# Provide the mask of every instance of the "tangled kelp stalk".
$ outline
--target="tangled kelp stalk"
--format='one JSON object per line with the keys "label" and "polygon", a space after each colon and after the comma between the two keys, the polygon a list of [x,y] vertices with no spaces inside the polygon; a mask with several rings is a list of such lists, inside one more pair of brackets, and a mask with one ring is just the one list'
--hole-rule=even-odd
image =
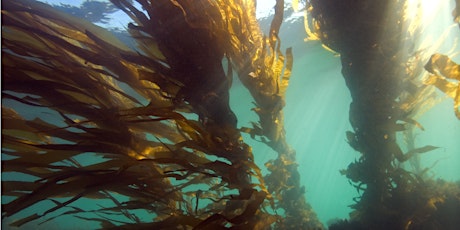
{"label": "tangled kelp stalk", "polygon": [[[277,223],[277,228],[316,227],[320,225],[311,209],[306,203],[301,190],[292,152],[285,143],[282,114],[283,99],[292,66],[291,50],[286,51],[286,65],[277,35],[282,18],[282,1],[277,2],[277,13],[268,39],[262,37],[255,18],[253,1],[213,1],[137,1],[142,10],[136,8],[131,1],[113,0],[114,4],[131,16],[134,22],[127,29],[139,45],[139,51],[132,50],[104,30],[91,24],[59,12],[43,4],[26,0],[2,3],[2,57],[3,79],[2,98],[2,175],[2,201],[2,218],[14,218],[10,226],[19,226],[38,219],[43,223],[64,215],[72,215],[82,219],[99,222],[103,228],[216,229],[266,229]],[[276,164],[270,164],[271,176],[266,184],[258,166],[254,164],[251,148],[242,141],[236,118],[228,104],[228,96],[233,68],[237,69],[239,76],[255,98],[261,125],[243,131],[266,137],[281,154]],[[105,205],[89,209],[81,208],[79,204],[82,200],[99,200]],[[43,207],[39,212],[24,216],[35,204]],[[222,61],[225,56],[232,64],[225,73]],[[275,211],[280,208],[288,215],[285,222]],[[285,183],[274,182],[283,174]],[[289,166],[287,171],[279,167]],[[32,116],[28,111],[37,111]]]}
{"label": "tangled kelp stalk", "polygon": [[[275,7],[275,15],[271,25],[269,37],[263,37],[258,25],[255,15],[255,1],[233,1],[225,0],[214,2],[204,2],[197,4],[202,8],[208,9],[204,17],[201,11],[194,11],[190,6],[177,9],[178,18],[185,21],[183,23],[193,22],[192,28],[210,28],[210,34],[214,43],[209,47],[216,48],[215,44],[219,45],[219,49],[225,51],[225,56],[237,71],[239,78],[249,90],[255,101],[256,106],[255,110],[260,119],[259,124],[253,123],[254,127],[250,128],[243,128],[242,131],[247,132],[254,138],[258,136],[279,153],[278,160],[268,163],[271,174],[265,177],[269,192],[274,195],[277,201],[275,205],[276,209],[281,208],[287,217],[277,228],[317,228],[321,226],[310,206],[306,203],[303,190],[301,189],[299,176],[295,162],[295,153],[287,144],[284,133],[282,108],[285,106],[284,97],[288,84],[293,63],[292,52],[290,48],[286,50],[286,58],[281,51],[278,33],[283,19],[284,1],[278,0]],[[170,49],[179,52],[175,46],[182,41],[168,42],[167,50],[163,51],[165,46],[160,44],[162,36],[168,34],[185,39],[179,35],[185,32],[181,30],[181,22],[172,24],[168,21],[171,15],[165,15],[163,22],[150,26],[140,11],[125,1],[114,1],[115,4],[121,8],[137,22],[136,26],[131,25],[131,33],[137,39],[141,33],[149,34],[149,38],[144,35],[139,43],[159,41],[157,45],[163,53],[170,53]],[[186,52],[202,45],[203,41],[199,39],[199,43],[181,52]],[[157,13],[151,11],[148,15],[162,15],[166,10],[157,9]],[[220,10],[220,14],[212,11],[213,7]],[[143,8],[150,7],[144,3]],[[191,88],[190,93],[196,94]],[[169,27],[179,27],[174,30]],[[184,66],[178,65],[178,70]],[[214,109],[215,104],[209,106]],[[145,48],[153,45],[144,45]],[[202,106],[201,100],[198,104]]]}
{"label": "tangled kelp stalk", "polygon": [[278,158],[265,163],[271,174],[265,176],[265,180],[268,190],[274,197],[276,201],[275,205],[286,217],[275,225],[277,229],[320,229],[322,226],[311,207],[306,201],[304,196],[305,190],[300,184],[300,176],[297,170],[295,151],[287,144],[284,128],[283,108],[285,104],[285,94],[289,83],[293,62],[292,49],[288,48],[283,56],[281,49],[281,43],[278,33],[283,20],[284,8],[284,1],[276,0],[275,14],[271,24],[268,37],[262,37],[255,16],[255,7],[251,1],[244,4],[238,2],[222,4],[228,7],[222,7],[232,37],[228,57],[236,68],[239,79],[248,89],[255,101],[256,108],[252,109],[259,115],[259,123],[253,123],[253,127],[249,128],[245,127],[241,130],[248,133],[254,138],[259,138],[278,153]]}
{"label": "tangled kelp stalk", "polygon": [[[347,131],[347,138],[350,146],[361,153],[359,160],[351,163],[347,169],[342,171],[362,194],[353,206],[350,223],[342,222],[330,227],[333,229],[426,229],[451,229],[459,224],[455,217],[455,211],[460,205],[458,194],[460,188],[454,184],[435,182],[424,179],[422,174],[414,174],[402,168],[400,164],[419,154],[434,150],[435,146],[411,147],[405,154],[397,142],[397,133],[410,130],[414,127],[423,128],[414,118],[417,113],[422,111],[431,104],[433,90],[422,82],[420,74],[423,70],[423,62],[414,48],[420,30],[405,15],[408,8],[408,2],[399,0],[371,1],[311,0],[307,3],[308,17],[305,21],[307,33],[310,39],[320,39],[326,47],[340,53],[342,65],[342,73],[352,97],[350,106],[349,119],[354,131]],[[439,67],[431,65],[433,71]],[[431,63],[437,63],[433,56]],[[447,66],[454,67],[451,63]]]}

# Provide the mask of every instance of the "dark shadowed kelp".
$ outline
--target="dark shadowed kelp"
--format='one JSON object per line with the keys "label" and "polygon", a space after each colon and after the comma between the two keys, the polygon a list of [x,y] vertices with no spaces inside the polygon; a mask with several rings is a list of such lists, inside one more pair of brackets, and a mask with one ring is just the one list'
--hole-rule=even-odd
{"label": "dark shadowed kelp", "polygon": [[[131,16],[134,22],[128,26],[129,32],[138,43],[140,51],[133,50],[99,27],[59,12],[43,4],[24,0],[4,3],[2,11],[2,57],[3,79],[2,98],[2,173],[9,173],[9,177],[2,177],[2,194],[9,201],[2,203],[2,218],[15,218],[10,226],[18,226],[39,219],[42,224],[64,215],[71,215],[84,220],[99,222],[103,228],[214,229],[266,229],[275,224],[281,228],[300,226],[321,227],[315,215],[305,201],[291,151],[285,142],[282,117],[283,99],[292,66],[292,55],[290,49],[286,51],[286,59],[281,52],[277,34],[282,21],[283,2],[277,2],[277,13],[269,37],[264,39],[255,18],[254,3],[243,1],[159,1],[137,1],[142,10],[136,8],[131,1],[117,0],[111,2]],[[254,163],[251,148],[242,141],[236,118],[228,104],[228,93],[233,67],[254,96],[261,124],[242,130],[268,139],[270,145],[280,152],[280,160],[269,165],[271,175],[264,179],[258,166]],[[105,203],[92,209],[79,208],[78,202],[85,199],[94,200]],[[24,214],[35,204],[42,204],[44,209],[32,214]],[[287,180],[279,185],[275,176],[284,174]],[[225,72],[221,62],[224,57],[231,63]],[[276,214],[281,209],[290,216],[285,220]],[[26,110],[36,110],[41,115],[30,117]],[[190,119],[197,114],[198,120]]]}
{"label": "dark shadowed kelp", "polygon": [[[119,41],[107,31],[36,2],[23,0],[2,3],[2,220],[13,226],[50,223],[69,216],[110,229],[323,229],[305,198],[305,187],[301,186],[295,152],[286,141],[283,120],[285,97],[293,65],[293,49],[281,50],[280,29],[284,15],[284,1],[277,0],[268,34],[263,34],[255,17],[255,2],[240,0],[197,1],[175,0],[112,0],[113,4],[132,18],[127,30],[137,45],[135,49]],[[352,96],[349,117],[353,130],[346,133],[346,140],[361,156],[340,173],[346,175],[358,192],[350,219],[332,224],[329,229],[428,229],[451,228],[459,225],[455,214],[460,208],[459,184],[429,179],[416,157],[439,148],[428,143],[419,146],[415,143],[414,130],[425,130],[416,117],[436,102],[433,95],[436,86],[454,99],[456,112],[458,107],[458,66],[447,55],[434,54],[428,62],[421,50],[416,50],[418,27],[406,25],[406,1],[361,1],[317,0],[306,3],[306,31],[311,39],[321,39],[325,47],[341,55],[344,77]],[[229,92],[234,71],[252,96],[259,120],[250,127],[239,127],[235,115],[229,105]],[[244,142],[240,133],[244,133],[277,151],[277,158],[266,162],[267,175],[254,161],[251,147]],[[433,76],[425,78],[424,66]],[[413,172],[406,167],[408,162],[415,166]],[[458,23],[458,8],[452,13]]]}
{"label": "dark shadowed kelp", "polygon": [[[355,210],[351,215],[351,220],[334,224],[331,229],[452,229],[459,224],[456,214],[460,208],[459,189],[458,184],[426,179],[423,174],[427,169],[411,172],[401,167],[401,163],[411,159],[418,155],[438,148],[430,145],[419,147],[414,146],[411,133],[414,127],[424,129],[414,118],[417,114],[433,104],[432,89],[422,82],[423,64],[418,55],[420,51],[414,50],[420,31],[416,26],[409,26],[412,21],[404,15],[408,9],[408,1],[389,0],[385,1],[353,1],[315,0],[308,3],[306,29],[311,39],[320,39],[324,45],[340,53],[342,65],[342,73],[353,100],[350,106],[349,118],[353,131],[347,131],[347,138],[352,148],[361,153],[361,157],[341,172],[347,176],[362,195],[356,199],[356,203],[352,206]],[[429,72],[440,72],[447,78],[456,79],[453,75],[457,66],[447,59],[435,54],[427,66]],[[405,154],[397,142],[397,133],[402,133],[412,145],[408,146],[408,150]],[[444,91],[451,90],[441,82],[437,84],[432,81],[427,84],[433,84]]]}

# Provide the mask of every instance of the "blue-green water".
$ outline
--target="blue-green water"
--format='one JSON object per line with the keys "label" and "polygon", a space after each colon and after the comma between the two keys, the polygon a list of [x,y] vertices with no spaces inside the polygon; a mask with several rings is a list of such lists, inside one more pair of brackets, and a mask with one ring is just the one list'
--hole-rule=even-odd
{"label": "blue-green water", "polygon": [[[312,206],[321,222],[325,224],[332,220],[348,218],[351,211],[350,205],[354,203],[353,199],[360,195],[344,175],[340,174],[339,170],[346,169],[349,164],[360,157],[360,154],[351,148],[346,141],[345,132],[352,130],[348,119],[349,107],[351,97],[341,73],[340,57],[324,49],[318,41],[303,42],[303,37],[299,30],[303,29],[301,19],[283,24],[281,37],[284,47],[292,46],[294,51],[294,66],[286,98],[286,106],[284,110],[285,120],[285,127],[289,144],[296,150],[302,184],[306,186],[306,199]],[[415,129],[415,146],[433,145],[441,148],[422,154],[420,158],[422,168],[430,167],[428,175],[433,178],[440,178],[450,181],[460,180],[460,123],[453,112],[453,100],[448,98],[438,91],[439,102],[417,119],[426,130]],[[247,99],[251,97],[244,88],[237,83],[232,89],[231,106],[239,116],[239,125],[244,126],[257,119],[256,115],[248,110],[254,106]],[[276,156],[274,152],[263,144],[251,141],[248,136],[247,140],[254,146],[254,154],[260,165]],[[450,50],[455,44],[449,39],[444,45],[437,50],[442,53]],[[404,142],[400,138],[399,143],[405,148]],[[451,39],[458,35],[454,30]]]}
{"label": "blue-green water", "polygon": [[[288,142],[297,153],[297,159],[298,169],[301,175],[301,182],[306,188],[305,196],[323,223],[336,218],[347,218],[351,209],[347,206],[353,204],[353,198],[359,195],[354,187],[349,184],[347,178],[339,173],[339,170],[344,169],[360,155],[350,147],[346,141],[345,132],[351,129],[348,119],[349,106],[351,99],[349,92],[341,75],[341,68],[340,59],[322,48],[319,42],[304,43],[302,33],[298,31],[301,26],[285,23],[283,27],[281,37],[284,47],[293,46],[294,50],[294,67],[286,98],[286,106],[284,110],[285,126]],[[416,146],[433,145],[441,148],[421,155],[422,166],[429,167],[437,162],[429,172],[434,178],[441,178],[452,181],[460,179],[460,122],[456,119],[452,110],[453,104],[451,99],[447,98],[422,115],[418,120],[424,127],[426,131],[416,130]],[[254,107],[250,94],[235,78],[231,93],[231,106],[239,119],[238,126],[250,126],[250,122],[258,121],[256,114],[250,109]],[[73,219],[69,217],[62,217],[37,227],[35,223],[23,225],[22,229],[92,229],[94,223]],[[265,172],[264,163],[276,157],[276,153],[264,144],[253,140],[248,136],[244,136],[246,142],[252,146],[256,162]],[[81,200],[75,205],[91,207],[95,205],[92,200]],[[31,208],[28,213],[42,210],[46,204],[40,204]],[[2,222],[2,227],[7,227],[8,219]],[[26,111],[29,115],[33,116],[34,112]]]}
{"label": "blue-green water", "polygon": [[[317,213],[320,220],[324,222],[334,218],[347,218],[349,210],[348,205],[352,204],[352,198],[358,195],[355,190],[339,172],[340,169],[345,169],[358,155],[348,145],[345,138],[345,131],[350,129],[348,118],[348,107],[351,100],[349,93],[340,74],[340,60],[322,48],[320,44],[306,44],[301,41],[298,45],[303,45],[307,48],[299,47],[304,53],[297,53],[294,46],[294,66],[290,85],[287,92],[285,112],[285,128],[288,141],[297,152],[297,160],[301,177],[301,183],[306,186],[306,197]],[[248,99],[249,95],[243,87],[236,87],[232,92],[231,104],[240,119],[238,124],[249,126],[249,122],[258,119],[248,108],[254,107]],[[252,143],[256,160],[260,165],[276,157],[276,153],[263,144],[252,141],[248,138],[248,142]]]}

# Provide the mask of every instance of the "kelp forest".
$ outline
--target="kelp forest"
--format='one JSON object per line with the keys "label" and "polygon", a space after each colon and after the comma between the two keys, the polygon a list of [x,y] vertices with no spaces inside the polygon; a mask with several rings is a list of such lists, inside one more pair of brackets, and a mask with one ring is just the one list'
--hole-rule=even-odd
{"label": "kelp forest", "polygon": [[[352,99],[347,115],[352,129],[346,133],[346,140],[356,153],[356,160],[340,172],[361,195],[352,201],[350,217],[327,226],[320,222],[304,191],[315,184],[301,184],[298,166],[315,162],[296,162],[296,152],[286,140],[283,111],[290,78],[294,65],[309,67],[309,63],[295,62],[292,48],[282,49],[282,28],[286,3],[282,0],[277,0],[268,32],[264,33],[256,16],[256,0],[111,0],[112,11],[121,10],[133,20],[124,27],[136,45],[126,44],[106,29],[42,3],[30,0],[2,1],[2,165],[2,228],[46,225],[62,218],[72,217],[76,225],[81,221],[94,223],[94,229],[402,229],[456,229],[460,224],[460,182],[452,182],[427,176],[428,167],[406,167],[416,164],[418,156],[439,148],[428,143],[415,145],[413,132],[425,128],[416,119],[438,102],[435,94],[446,96],[454,105],[452,113],[460,120],[460,66],[451,59],[460,52],[454,46],[451,53],[434,53],[419,47],[423,25],[418,19],[416,0],[315,0],[293,1],[292,8],[303,13],[306,43],[316,40],[341,59],[343,77]],[[229,100],[234,78],[239,80],[250,93],[256,119],[250,126],[238,123],[238,117],[230,107]],[[274,150],[278,155],[261,166],[255,162],[253,149],[246,139],[253,139]],[[455,30],[460,29],[460,2],[457,0],[449,16]],[[82,202],[92,203],[89,209]]]}

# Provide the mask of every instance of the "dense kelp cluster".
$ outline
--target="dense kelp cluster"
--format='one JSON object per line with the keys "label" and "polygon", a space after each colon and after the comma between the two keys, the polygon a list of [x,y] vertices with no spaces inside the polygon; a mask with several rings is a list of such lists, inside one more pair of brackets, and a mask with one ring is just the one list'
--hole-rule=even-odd
{"label": "dense kelp cluster", "polygon": [[[322,228],[306,201],[295,163],[295,154],[286,143],[284,135],[282,109],[293,60],[290,48],[282,55],[277,31],[282,23],[284,3],[278,0],[270,34],[266,37],[260,32],[255,16],[255,2],[234,0],[212,1],[137,1],[113,0],[113,4],[130,16],[135,21],[126,27],[139,46],[135,51],[119,41],[108,32],[87,22],[62,13],[40,3],[24,0],[3,3],[2,16],[2,124],[2,218],[8,218],[10,226],[20,226],[38,219],[40,224],[65,215],[72,215],[81,219],[99,222],[103,228],[214,229],[265,229],[275,226],[279,228]],[[250,128],[237,129],[237,120],[228,103],[233,68],[254,97],[260,121]],[[279,159],[267,164],[271,173],[264,178],[258,166],[254,162],[251,147],[243,142],[240,132],[248,132],[255,138],[260,138],[279,152]],[[101,201],[104,205],[88,210],[77,205],[84,199]],[[33,214],[25,214],[34,205],[45,207]],[[281,218],[277,212],[283,212],[286,218]],[[223,59],[227,60],[228,66],[223,66]]]}
{"label": "dense kelp cluster", "polygon": [[[121,42],[106,30],[37,2],[22,0],[4,2],[2,8],[2,219],[12,226],[22,226],[28,223],[45,223],[69,216],[97,223],[104,229],[324,229],[305,199],[305,189],[300,183],[295,150],[287,144],[283,122],[283,107],[293,65],[292,48],[282,51],[279,31],[283,20],[284,0],[277,0],[268,35],[262,34],[255,16],[255,1],[237,0],[197,1],[175,0],[112,0],[113,6],[124,11],[134,21],[125,28],[136,43],[135,48]],[[453,99],[455,112],[459,118],[459,66],[445,54],[429,54],[416,48],[421,30],[416,19],[407,18],[408,1],[398,0],[375,1],[305,0],[305,27],[309,40],[321,40],[324,47],[341,55],[343,76],[352,96],[349,117],[353,130],[346,133],[348,144],[360,154],[360,158],[341,171],[362,196],[356,198],[351,218],[331,225],[329,229],[452,229],[460,224],[454,215],[460,212],[460,184],[426,178],[427,168],[421,168],[416,159],[419,155],[439,148],[431,145],[415,146],[413,131],[424,127],[415,118],[435,103],[435,87]],[[229,106],[229,93],[234,73],[251,93],[259,120],[250,127],[240,127],[235,114]],[[269,146],[278,153],[277,158],[266,162],[267,175],[255,163],[251,147],[243,141],[242,135],[247,135]],[[457,7],[452,13],[458,23],[458,0]],[[87,200],[97,205],[82,206]],[[408,169],[406,162],[412,163],[413,170]],[[116,8],[105,5],[111,12]]]}
{"label": "dense kelp cluster", "polygon": [[[360,158],[349,165],[347,169],[342,171],[362,194],[352,207],[351,220],[334,224],[330,229],[454,229],[459,223],[455,218],[460,208],[459,185],[426,179],[423,174],[428,169],[416,169],[414,173],[400,165],[405,162],[414,158],[419,154],[438,148],[430,145],[419,147],[414,146],[412,131],[415,127],[423,129],[422,125],[415,120],[415,116],[429,107],[434,101],[432,84],[456,99],[457,86],[443,78],[458,79],[458,66],[447,57],[442,55],[433,55],[425,68],[430,72],[445,77],[433,76],[424,80],[422,51],[416,50],[420,30],[417,24],[417,17],[411,18],[407,17],[408,1],[389,0],[385,1],[355,1],[311,0],[307,5],[306,31],[310,39],[321,40],[325,46],[339,53],[342,64],[342,73],[352,97],[349,119],[354,131],[347,131],[347,138],[351,147],[362,154]],[[406,134],[406,143],[412,143],[405,154],[398,142],[398,133]],[[454,104],[457,112],[458,102]]]}

